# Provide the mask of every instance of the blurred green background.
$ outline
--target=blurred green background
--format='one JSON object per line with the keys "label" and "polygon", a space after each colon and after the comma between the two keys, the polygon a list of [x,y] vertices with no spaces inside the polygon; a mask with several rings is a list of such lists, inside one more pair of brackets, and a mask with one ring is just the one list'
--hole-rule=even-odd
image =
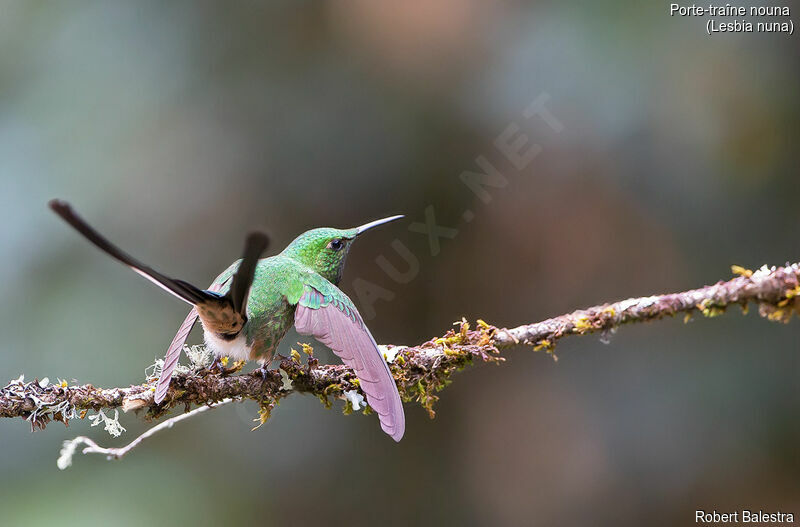
{"label": "blurred green background", "polygon": [[[349,227],[389,214],[406,213],[408,220],[377,230],[354,246],[342,286],[368,312],[352,287],[357,278],[382,287],[392,299],[376,299],[370,325],[379,343],[413,344],[439,334],[462,315],[510,327],[605,301],[691,288],[728,278],[731,263],[752,267],[800,260],[797,157],[800,79],[796,37],[762,34],[706,36],[703,19],[669,18],[668,3],[656,2],[305,1],[245,2],[3,2],[0,6],[0,211],[2,378],[58,377],[101,386],[139,384],[145,367],[161,356],[186,312],[185,307],[93,249],[46,209],[47,199],[64,197],[118,244],[165,272],[204,285],[238,256],[247,229],[266,228],[277,251],[303,230],[322,225]],[[128,432],[116,441],[84,420],[32,434],[23,420],[0,421],[0,524],[5,525],[438,525],[686,525],[697,509],[779,509],[800,514],[798,322],[783,326],[732,310],[726,316],[684,324],[679,319],[622,329],[605,345],[597,335],[562,341],[558,361],[523,348],[509,351],[502,367],[479,365],[458,374],[430,420],[419,406],[407,405],[407,437],[398,445],[382,434],[375,417],[344,416],[309,397],[287,398],[267,425],[251,433],[255,404],[224,407],[161,434],[118,462],[81,456],[63,473],[54,464],[62,441],[84,433],[108,445],[127,443],[148,426],[133,415],[121,417]],[[483,154],[509,181],[484,204],[458,178]],[[493,144],[512,122],[543,150],[524,170],[516,170]],[[459,230],[433,257],[426,236],[407,230],[430,206],[439,224]],[[408,284],[396,284],[375,261],[382,254],[401,271],[405,263],[389,244],[396,238],[410,248],[420,267]],[[542,94],[564,130],[556,134],[541,118],[524,119],[523,109]],[[282,350],[299,339],[290,333]]]}

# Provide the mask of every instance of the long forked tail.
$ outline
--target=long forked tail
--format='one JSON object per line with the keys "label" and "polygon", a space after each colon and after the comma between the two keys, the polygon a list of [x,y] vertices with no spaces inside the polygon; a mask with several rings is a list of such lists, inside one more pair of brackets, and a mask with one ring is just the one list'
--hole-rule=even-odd
{"label": "long forked tail", "polygon": [[186,282],[168,277],[137,260],[110,242],[81,218],[72,208],[69,203],[59,200],[53,200],[48,203],[51,209],[93,244],[107,254],[130,268],[134,271],[180,299],[192,305],[196,305],[208,300],[210,295],[206,292]]}
{"label": "long forked tail", "polygon": [[[51,209],[98,248],[173,295],[195,307],[183,324],[170,347],[170,351],[177,347],[177,354],[173,358],[168,351],[167,360],[172,359],[168,373],[164,370],[159,381],[160,397],[156,402],[160,402],[166,393],[171,374],[183,343],[195,321],[198,313],[209,315],[214,322],[212,330],[228,336],[237,334],[243,327],[246,320],[246,305],[258,261],[268,244],[268,238],[264,233],[255,232],[248,235],[242,260],[232,280],[228,292],[224,295],[212,290],[202,290],[187,282],[166,276],[139,261],[110,242],[81,218],[68,203],[60,200],[52,200],[49,204]],[[180,345],[176,346],[176,341],[180,341]]]}

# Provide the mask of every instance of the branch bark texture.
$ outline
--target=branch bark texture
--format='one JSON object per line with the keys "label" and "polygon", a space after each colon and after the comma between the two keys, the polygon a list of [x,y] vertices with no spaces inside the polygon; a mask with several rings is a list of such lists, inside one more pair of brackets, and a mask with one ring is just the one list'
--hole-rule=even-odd
{"label": "branch bark texture", "polygon": [[[502,350],[519,344],[552,353],[559,339],[567,336],[612,331],[625,324],[649,321],[682,314],[688,319],[694,314],[710,317],[721,315],[730,307],[739,305],[746,313],[749,303],[756,303],[760,315],[773,321],[788,322],[794,313],[800,316],[800,263],[777,268],[763,267],[755,272],[734,266],[735,278],[697,289],[677,293],[629,299],[576,311],[539,322],[508,329],[495,327],[482,321],[472,325],[463,320],[442,336],[416,346],[380,346],[387,357],[404,401],[417,401],[433,416],[433,404],[438,399],[436,393],[449,384],[452,373],[476,361],[497,363],[503,361]],[[260,418],[263,423],[281,399],[294,393],[314,394],[328,407],[335,398],[346,399],[345,414],[352,410],[352,391],[360,392],[358,381],[352,371],[342,365],[320,365],[309,346],[304,346],[305,358],[293,350],[291,357],[280,357],[280,369],[271,371],[264,379],[259,373],[220,375],[203,368],[174,375],[168,397],[158,406],[153,400],[155,381],[127,387],[103,388],[86,385],[17,380],[0,389],[0,417],[27,419],[34,429],[44,428],[51,419],[66,423],[73,418],[84,418],[89,410],[117,409],[143,411],[148,418],[159,418],[176,406],[183,406],[188,412],[192,405],[212,405],[227,399],[257,401],[261,406]]]}

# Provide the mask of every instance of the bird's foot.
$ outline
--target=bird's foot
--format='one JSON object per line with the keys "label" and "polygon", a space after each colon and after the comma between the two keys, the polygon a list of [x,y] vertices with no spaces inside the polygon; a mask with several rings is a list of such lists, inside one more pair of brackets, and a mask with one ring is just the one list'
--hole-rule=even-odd
{"label": "bird's foot", "polygon": [[260,375],[263,381],[266,381],[268,377],[269,373],[268,365],[264,364],[265,365],[261,365],[257,371]]}
{"label": "bird's foot", "polygon": [[208,368],[209,372],[215,373],[221,376],[230,373],[226,368],[226,364],[227,360],[222,360],[224,359],[220,357],[216,357],[212,363]]}

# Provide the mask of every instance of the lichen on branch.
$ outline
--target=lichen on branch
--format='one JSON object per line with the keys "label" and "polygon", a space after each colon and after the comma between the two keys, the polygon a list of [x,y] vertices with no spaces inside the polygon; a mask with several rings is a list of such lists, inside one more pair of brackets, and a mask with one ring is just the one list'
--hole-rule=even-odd
{"label": "lichen on branch", "polygon": [[[552,353],[559,339],[567,336],[613,331],[625,324],[650,321],[682,314],[687,318],[696,313],[708,318],[723,315],[730,306],[739,306],[745,313],[750,302],[757,304],[760,315],[772,321],[788,322],[792,316],[800,314],[800,263],[751,271],[737,266],[732,267],[735,278],[697,289],[677,293],[629,299],[577,311],[539,322],[501,330],[480,320],[473,325],[462,319],[443,335],[416,346],[379,346],[386,356],[404,402],[418,402],[433,417],[437,393],[449,384],[453,373],[475,362],[502,363],[501,350],[520,344]],[[305,357],[295,350],[287,357],[280,357],[279,367],[263,376],[259,373],[236,374],[242,364],[233,365],[228,375],[220,375],[199,364],[181,370],[174,376],[166,399],[160,404],[155,404],[153,398],[155,384],[153,378],[140,385],[104,389],[88,385],[70,385],[65,382],[25,381],[23,376],[0,389],[0,417],[20,417],[29,421],[33,429],[43,428],[52,420],[68,423],[70,419],[86,417],[89,411],[99,412],[105,409],[144,412],[147,419],[158,419],[175,407],[182,406],[187,413],[193,405],[213,405],[227,400],[240,401],[246,399],[257,401],[260,406],[259,421],[263,424],[281,399],[295,393],[310,393],[330,408],[334,399],[345,399],[345,414],[353,410],[354,394],[361,394],[359,383],[352,370],[342,365],[320,365],[310,345],[301,344]]]}

